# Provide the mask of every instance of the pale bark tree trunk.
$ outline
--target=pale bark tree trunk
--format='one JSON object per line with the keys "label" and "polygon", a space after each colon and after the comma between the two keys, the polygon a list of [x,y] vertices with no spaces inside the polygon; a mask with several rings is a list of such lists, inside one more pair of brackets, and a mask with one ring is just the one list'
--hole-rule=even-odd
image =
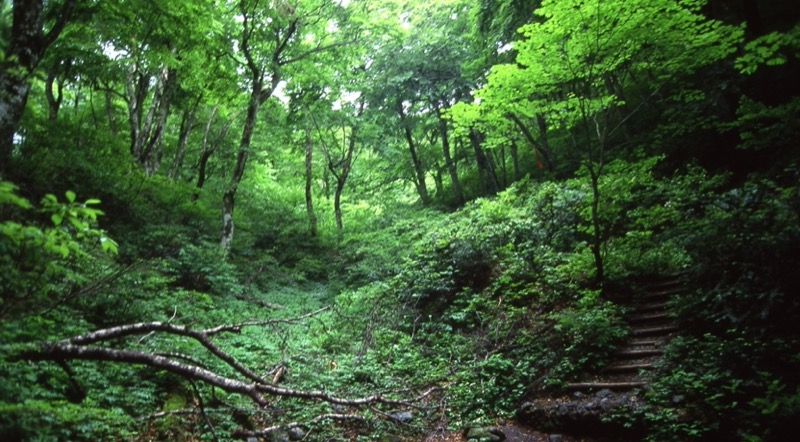
{"label": "pale bark tree trunk", "polygon": [[7,46],[3,48],[4,58],[0,65],[0,175],[4,175],[10,167],[14,145],[14,135],[25,108],[30,88],[30,80],[44,53],[60,34],[71,14],[76,0],[64,0],[57,15],[57,20],[49,32],[45,33],[43,28],[44,0],[12,0],[12,27]]}
{"label": "pale bark tree trunk", "polygon": [[337,174],[335,170],[332,167],[331,171],[337,179],[337,183],[335,191],[334,205],[337,228],[337,239],[340,243],[343,239],[343,226],[341,206],[341,196],[352,166],[352,159],[356,144],[356,127],[352,128],[348,144],[346,155],[341,164],[341,172]]}
{"label": "pale bark tree trunk", "polygon": [[310,128],[306,126],[305,131],[306,138],[305,149],[305,197],[306,207],[309,223],[309,232],[312,237],[316,237],[317,233],[317,218],[315,214],[313,205],[312,184],[313,149],[310,132]]}
{"label": "pale bark tree trunk", "polygon": [[[45,95],[48,105],[48,118],[51,122],[57,120],[59,111],[63,100],[63,81],[58,81],[59,72],[62,62],[58,62],[47,74],[45,82]],[[71,60],[67,60],[63,62],[65,75],[69,72],[71,65]]]}
{"label": "pale bark tree trunk", "polygon": [[251,36],[250,19],[246,6],[243,1],[239,6],[243,18],[242,25],[242,37],[240,43],[240,48],[246,60],[248,70],[251,76],[252,86],[234,171],[222,197],[222,234],[220,244],[224,256],[228,256],[231,249],[234,233],[234,221],[233,216],[236,192],[243,176],[255,127],[257,114],[261,104],[271,97],[280,82],[280,74],[281,56],[297,29],[297,18],[291,22],[282,37],[276,33],[278,43],[272,54],[270,68],[272,69],[269,87],[264,88],[265,74],[264,66],[257,64],[251,53],[249,40]]}
{"label": "pale bark tree trunk", "polygon": [[213,140],[209,141],[210,131],[219,105],[215,105],[207,122],[202,141],[200,154],[198,159],[197,170],[196,190],[193,196],[195,200],[199,197],[199,190],[203,188],[205,182],[207,177],[207,165],[210,158],[227,135],[228,130],[233,123],[245,110],[239,111],[230,118],[219,131]]}
{"label": "pale bark tree trunk", "polygon": [[237,155],[237,159],[232,176],[223,194],[222,201],[222,233],[221,246],[224,256],[228,255],[231,249],[234,232],[234,223],[233,216],[235,201],[235,196],[244,173],[256,120],[257,115],[262,99],[263,78],[260,70],[255,70],[252,89]]}
{"label": "pale bark tree trunk", "polygon": [[146,175],[153,176],[159,168],[162,154],[162,141],[172,97],[176,85],[175,74],[166,67],[162,67],[157,77],[152,99],[146,115],[143,119],[145,101],[147,97],[151,78],[148,74],[140,71],[135,63],[130,70],[126,90],[128,97],[129,119],[131,130],[131,145],[130,150],[134,159],[144,170]]}
{"label": "pale bark tree trunk", "polygon": [[415,174],[415,185],[423,205],[427,205],[429,202],[429,196],[426,183],[424,167],[421,160],[418,155],[415,143],[413,139],[411,128],[404,111],[402,102],[398,101],[396,108],[399,115],[411,156]]}
{"label": "pale bark tree trunk", "polygon": [[110,131],[112,136],[116,137],[118,132],[117,127],[116,121],[114,117],[113,97],[113,93],[110,88],[105,90],[104,97],[105,95],[105,109]]}
{"label": "pale bark tree trunk", "polygon": [[438,120],[438,126],[445,163],[451,182],[456,204],[461,205],[464,201],[463,191],[462,191],[456,168],[450,153],[450,147],[447,124],[446,120],[442,117],[441,110],[437,105],[435,109]]}
{"label": "pale bark tree trunk", "polygon": [[184,109],[183,115],[182,115],[178,141],[175,155],[168,171],[168,177],[174,181],[180,176],[180,171],[183,166],[188,142],[189,135],[193,127],[196,111],[202,97],[198,97],[192,107]]}

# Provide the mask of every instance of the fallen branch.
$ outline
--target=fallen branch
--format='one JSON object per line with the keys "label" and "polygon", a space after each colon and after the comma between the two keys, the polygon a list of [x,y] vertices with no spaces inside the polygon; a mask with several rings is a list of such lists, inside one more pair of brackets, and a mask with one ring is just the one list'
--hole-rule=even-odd
{"label": "fallen branch", "polygon": [[[178,375],[190,381],[199,381],[231,393],[248,397],[260,407],[266,407],[269,403],[265,395],[313,400],[343,406],[403,405],[408,406],[424,399],[441,388],[432,387],[413,397],[397,398],[398,392],[389,395],[381,393],[359,398],[345,398],[336,396],[324,391],[300,390],[274,385],[275,377],[267,379],[257,375],[233,358],[212,342],[211,336],[225,332],[239,333],[243,327],[272,325],[277,323],[290,324],[310,318],[326,310],[323,308],[294,318],[263,321],[255,321],[232,324],[201,330],[193,330],[186,326],[160,322],[139,323],[117,326],[98,330],[60,341],[43,343],[25,349],[10,357],[9,361],[49,361],[62,362],[72,360],[85,360],[143,365]],[[198,342],[214,356],[229,365],[243,380],[218,374],[195,358],[183,354],[171,352],[160,353],[108,347],[100,344],[136,335],[158,333],[191,338]],[[320,417],[331,420],[341,415],[333,414]]]}
{"label": "fallen branch", "polygon": [[234,433],[234,437],[266,437],[277,431],[287,430],[294,428],[312,425],[316,424],[324,420],[335,420],[339,421],[350,420],[354,420],[362,422],[366,422],[365,418],[361,416],[352,414],[330,413],[327,414],[319,415],[307,422],[293,422],[264,428],[258,431],[245,431],[241,430]]}

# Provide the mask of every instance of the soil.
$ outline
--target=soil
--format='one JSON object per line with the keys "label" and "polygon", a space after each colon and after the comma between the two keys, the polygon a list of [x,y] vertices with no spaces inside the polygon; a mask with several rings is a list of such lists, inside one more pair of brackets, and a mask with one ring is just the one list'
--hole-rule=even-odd
{"label": "soil", "polygon": [[[551,436],[560,436],[561,442],[611,442],[611,439],[607,439],[588,437],[578,437],[557,433],[547,433],[535,431],[525,426],[512,422],[503,425],[495,426],[502,430],[506,437],[505,442],[551,442]],[[465,442],[467,440],[461,432],[451,432],[444,434],[431,434],[423,442]]]}

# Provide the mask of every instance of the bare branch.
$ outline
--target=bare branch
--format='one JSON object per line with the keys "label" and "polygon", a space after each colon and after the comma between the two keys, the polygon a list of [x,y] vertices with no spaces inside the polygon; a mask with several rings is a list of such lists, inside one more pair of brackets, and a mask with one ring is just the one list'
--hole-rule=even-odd
{"label": "bare branch", "polygon": [[265,406],[269,403],[258,390],[256,383],[247,383],[222,376],[206,369],[178,362],[167,357],[149,353],[127,350],[122,350],[105,347],[96,347],[71,344],[68,340],[59,342],[41,344],[38,349],[24,351],[12,357],[11,360],[25,360],[36,361],[47,360],[58,361],[78,359],[87,360],[117,362],[144,365],[160,369],[179,375],[188,379],[195,379],[220,388],[225,391],[242,395],[249,397],[260,406]]}
{"label": "bare branch", "polygon": [[[187,327],[160,322],[130,324],[99,330],[56,342],[43,343],[13,355],[10,360],[50,361],[87,360],[139,364],[167,371],[191,380],[198,380],[226,391],[249,397],[262,407],[268,404],[263,394],[321,401],[344,406],[387,405],[410,405],[424,399],[441,388],[433,387],[411,398],[399,399],[381,393],[359,398],[349,399],[335,396],[323,391],[309,391],[280,387],[257,375],[222,350],[210,340],[210,336],[222,332],[239,332],[243,327],[269,325],[278,323],[291,324],[315,316],[329,308],[325,307],[294,318],[249,322],[220,326],[204,330],[192,330]],[[250,382],[235,379],[217,374],[193,357],[177,353],[153,353],[91,345],[134,335],[158,332],[192,338]],[[399,395],[399,391],[392,394]]]}
{"label": "bare branch", "polygon": [[264,428],[259,431],[240,431],[236,432],[236,436],[251,437],[263,437],[268,436],[277,431],[283,430],[316,424],[324,420],[336,420],[340,421],[349,420],[355,420],[363,422],[367,422],[365,418],[361,416],[352,414],[328,413],[317,416],[309,421],[307,422],[292,422],[285,424],[268,427]]}

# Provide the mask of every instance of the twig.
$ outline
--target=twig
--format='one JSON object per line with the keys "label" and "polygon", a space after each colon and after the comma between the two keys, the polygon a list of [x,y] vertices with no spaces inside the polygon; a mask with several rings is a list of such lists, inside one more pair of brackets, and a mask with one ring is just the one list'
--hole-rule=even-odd
{"label": "twig", "polygon": [[201,414],[209,428],[213,436],[214,442],[219,442],[219,438],[214,427],[205,411],[203,401],[199,391],[194,381],[190,379],[189,382],[197,398],[198,402],[198,406]]}
{"label": "twig", "polygon": [[307,422],[293,422],[264,428],[259,431],[240,431],[236,434],[247,437],[254,437],[267,436],[276,431],[293,428],[314,425],[324,420],[354,420],[362,422],[366,422],[365,418],[359,415],[336,413],[329,413],[325,414],[319,415]]}

